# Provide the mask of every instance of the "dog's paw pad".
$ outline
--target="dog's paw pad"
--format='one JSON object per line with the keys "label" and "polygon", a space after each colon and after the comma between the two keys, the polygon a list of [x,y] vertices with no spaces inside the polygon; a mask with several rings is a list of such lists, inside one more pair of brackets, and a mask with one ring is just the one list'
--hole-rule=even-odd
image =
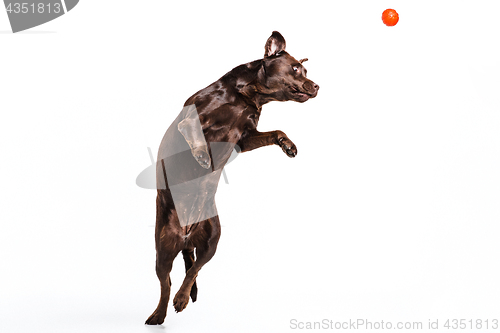
{"label": "dog's paw pad", "polygon": [[202,150],[197,150],[193,152],[193,155],[196,160],[199,164],[201,166],[206,169],[209,169],[211,164],[211,161],[210,156],[206,151]]}
{"label": "dog's paw pad", "polygon": [[293,158],[294,157],[297,155],[297,150],[295,146],[290,147],[292,148],[286,149],[286,151],[285,151],[288,156]]}
{"label": "dog's paw pad", "polygon": [[283,137],[278,140],[279,147],[280,146],[281,147],[283,151],[287,156],[292,158],[296,156],[297,154],[297,149],[295,145],[290,139]]}

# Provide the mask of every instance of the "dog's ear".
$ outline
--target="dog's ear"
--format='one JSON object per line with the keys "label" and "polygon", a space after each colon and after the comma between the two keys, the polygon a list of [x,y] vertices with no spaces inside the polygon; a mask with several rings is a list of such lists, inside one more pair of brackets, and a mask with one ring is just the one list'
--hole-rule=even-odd
{"label": "dog's ear", "polygon": [[285,50],[286,44],[284,37],[278,32],[277,31],[273,31],[272,35],[269,37],[266,43],[265,48],[265,53],[264,57],[268,57],[279,53],[280,52]]}

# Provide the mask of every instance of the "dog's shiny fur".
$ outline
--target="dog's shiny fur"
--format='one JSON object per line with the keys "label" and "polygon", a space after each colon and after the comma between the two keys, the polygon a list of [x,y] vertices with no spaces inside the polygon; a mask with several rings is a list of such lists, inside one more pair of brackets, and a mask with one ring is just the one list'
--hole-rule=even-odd
{"label": "dog's shiny fur", "polygon": [[[180,209],[191,210],[198,207],[184,207],[173,200],[171,188],[176,184],[193,180],[199,180],[193,193],[204,193],[203,203],[198,210],[206,209],[204,205],[214,205],[213,200],[222,168],[229,158],[235,145],[243,152],[269,145],[279,145],[288,157],[296,157],[297,148],[284,132],[278,130],[269,132],[260,132],[256,129],[263,105],[272,101],[289,101],[304,102],[316,96],[320,87],[306,77],[307,70],[301,64],[308,59],[297,60],[285,51],[285,41],[282,35],[275,30],[266,42],[264,58],[238,66],[204,89],[200,90],[188,99],[183,110],[167,131],[160,146],[157,167],[157,211],[155,235],[156,247],[156,270],[161,286],[161,296],[157,308],[145,323],[153,326],[164,322],[170,294],[171,281],[169,276],[174,258],[182,251],[187,275],[172,302],[177,313],[187,306],[190,295],[193,302],[197,299],[196,278],[200,269],[210,260],[215,253],[221,230],[218,215],[209,218],[197,223],[183,225],[179,220]],[[188,155],[171,150],[172,142],[182,142]],[[215,151],[213,143],[230,143],[229,148]],[[165,170],[177,170],[176,179],[168,176]],[[201,177],[208,173],[209,177]],[[177,158],[183,154],[184,158]],[[194,253],[196,247],[196,260]]]}

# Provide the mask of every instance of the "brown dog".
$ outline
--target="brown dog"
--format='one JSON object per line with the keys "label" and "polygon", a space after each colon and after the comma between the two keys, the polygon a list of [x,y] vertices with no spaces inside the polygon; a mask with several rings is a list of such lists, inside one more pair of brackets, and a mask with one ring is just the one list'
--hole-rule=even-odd
{"label": "brown dog", "polygon": [[[266,42],[264,58],[238,66],[207,87],[199,91],[188,99],[183,110],[166,132],[159,149],[157,167],[157,209],[155,234],[156,248],[156,270],[161,286],[161,296],[157,308],[145,323],[153,326],[164,322],[170,294],[170,273],[174,259],[181,250],[185,262],[186,276],[172,303],[177,313],[187,306],[190,295],[193,302],[197,299],[196,277],[199,271],[214,255],[220,235],[220,225],[214,200],[220,175],[233,150],[244,152],[268,145],[279,145],[289,158],[297,155],[296,147],[283,131],[260,132],[256,129],[263,105],[271,101],[291,101],[304,102],[316,96],[320,87],[306,77],[307,71],[301,64],[308,59],[297,60],[285,51],[285,41],[282,35],[275,30]],[[194,253],[196,247],[196,260]]]}

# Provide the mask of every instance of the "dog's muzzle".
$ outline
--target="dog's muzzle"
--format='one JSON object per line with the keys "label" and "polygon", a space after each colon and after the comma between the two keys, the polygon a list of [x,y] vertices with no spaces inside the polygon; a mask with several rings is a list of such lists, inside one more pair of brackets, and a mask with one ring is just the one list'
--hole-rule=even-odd
{"label": "dog's muzzle", "polygon": [[317,95],[319,88],[319,86],[312,81],[309,80],[304,83],[302,88],[303,88],[306,93],[311,97],[315,97]]}

